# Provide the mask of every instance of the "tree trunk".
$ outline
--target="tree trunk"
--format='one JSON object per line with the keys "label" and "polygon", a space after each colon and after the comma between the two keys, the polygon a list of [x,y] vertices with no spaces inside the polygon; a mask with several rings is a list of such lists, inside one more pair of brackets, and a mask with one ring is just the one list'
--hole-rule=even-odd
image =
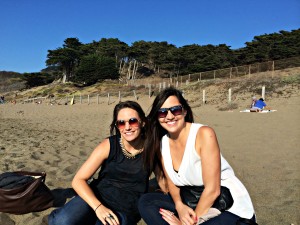
{"label": "tree trunk", "polygon": [[131,76],[131,71],[132,61],[129,62],[129,63],[127,75],[127,80],[130,80]]}
{"label": "tree trunk", "polygon": [[136,60],[134,60],[134,62],[132,74],[132,79],[135,79],[135,72],[136,64]]}
{"label": "tree trunk", "polygon": [[138,67],[138,62],[136,62],[136,67],[135,68],[134,75],[136,78],[136,75]]}
{"label": "tree trunk", "polygon": [[67,78],[66,73],[63,73],[62,82],[62,83],[66,83]]}
{"label": "tree trunk", "polygon": [[124,60],[120,60],[119,71],[120,76],[122,72],[122,61]]}

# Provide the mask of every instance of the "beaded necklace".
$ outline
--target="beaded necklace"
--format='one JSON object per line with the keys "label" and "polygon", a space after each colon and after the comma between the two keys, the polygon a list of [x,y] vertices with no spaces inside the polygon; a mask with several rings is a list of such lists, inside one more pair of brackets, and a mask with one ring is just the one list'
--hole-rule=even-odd
{"label": "beaded necklace", "polygon": [[134,159],[136,155],[137,155],[143,152],[144,148],[139,149],[137,153],[133,154],[126,149],[124,145],[122,137],[119,139],[119,141],[123,155],[127,158],[130,159]]}

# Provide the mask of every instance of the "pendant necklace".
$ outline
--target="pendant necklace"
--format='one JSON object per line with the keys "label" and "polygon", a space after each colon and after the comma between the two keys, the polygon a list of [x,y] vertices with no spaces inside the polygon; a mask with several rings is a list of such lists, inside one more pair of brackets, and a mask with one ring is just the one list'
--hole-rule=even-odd
{"label": "pendant necklace", "polygon": [[126,158],[130,159],[134,159],[136,155],[137,155],[143,152],[144,148],[139,149],[137,153],[133,154],[126,149],[124,145],[122,137],[119,139],[120,146],[123,154]]}

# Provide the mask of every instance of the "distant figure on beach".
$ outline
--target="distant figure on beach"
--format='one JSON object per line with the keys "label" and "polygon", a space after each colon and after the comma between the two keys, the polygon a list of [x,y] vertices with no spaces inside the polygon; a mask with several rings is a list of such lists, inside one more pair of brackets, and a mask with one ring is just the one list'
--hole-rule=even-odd
{"label": "distant figure on beach", "polygon": [[263,98],[258,99],[260,100],[256,100],[254,106],[249,110],[252,112],[260,112],[267,106],[266,103],[265,103]]}
{"label": "distant figure on beach", "polygon": [[5,99],[4,96],[0,96],[0,104],[4,104],[5,103]]}
{"label": "distant figure on beach", "polygon": [[[95,149],[76,174],[72,182],[72,186],[78,195],[61,208],[54,210],[49,216],[48,221],[49,225],[100,225],[104,224],[115,225],[136,225],[141,218],[137,206],[138,200],[141,195],[147,192],[149,180],[149,173],[143,166],[143,158],[144,150],[146,118],[144,112],[139,104],[133,101],[119,102],[115,107],[113,113],[113,119],[110,126],[110,136],[102,141]],[[90,178],[96,173],[101,166],[98,178],[89,183]]]}
{"label": "distant figure on beach", "polygon": [[252,102],[250,106],[250,108],[254,107],[257,100],[256,96],[253,96],[252,98]]}

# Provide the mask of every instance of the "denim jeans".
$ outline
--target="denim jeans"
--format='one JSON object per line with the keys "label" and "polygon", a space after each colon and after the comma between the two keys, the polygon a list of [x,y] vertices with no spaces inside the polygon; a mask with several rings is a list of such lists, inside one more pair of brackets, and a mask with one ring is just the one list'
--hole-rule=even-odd
{"label": "denim jeans", "polygon": [[[103,225],[101,221],[97,217],[95,213],[91,207],[80,197],[76,196],[66,204],[62,207],[54,210],[48,217],[48,224],[51,225]],[[118,212],[113,212],[117,215],[121,225],[136,225],[138,221],[136,218],[132,218],[124,213]]]}
{"label": "denim jeans", "polygon": [[[139,200],[139,206],[138,204],[139,211],[144,221],[149,225],[168,225],[168,223],[162,219],[161,213],[160,215],[159,210],[161,208],[169,210],[177,215],[176,208],[175,210],[175,205],[170,195],[166,195],[162,193],[147,193],[142,196]],[[204,225],[236,225],[237,221],[240,217],[227,211],[225,211],[218,216],[211,219],[201,224]],[[252,220],[255,221],[255,216],[253,216]]]}

